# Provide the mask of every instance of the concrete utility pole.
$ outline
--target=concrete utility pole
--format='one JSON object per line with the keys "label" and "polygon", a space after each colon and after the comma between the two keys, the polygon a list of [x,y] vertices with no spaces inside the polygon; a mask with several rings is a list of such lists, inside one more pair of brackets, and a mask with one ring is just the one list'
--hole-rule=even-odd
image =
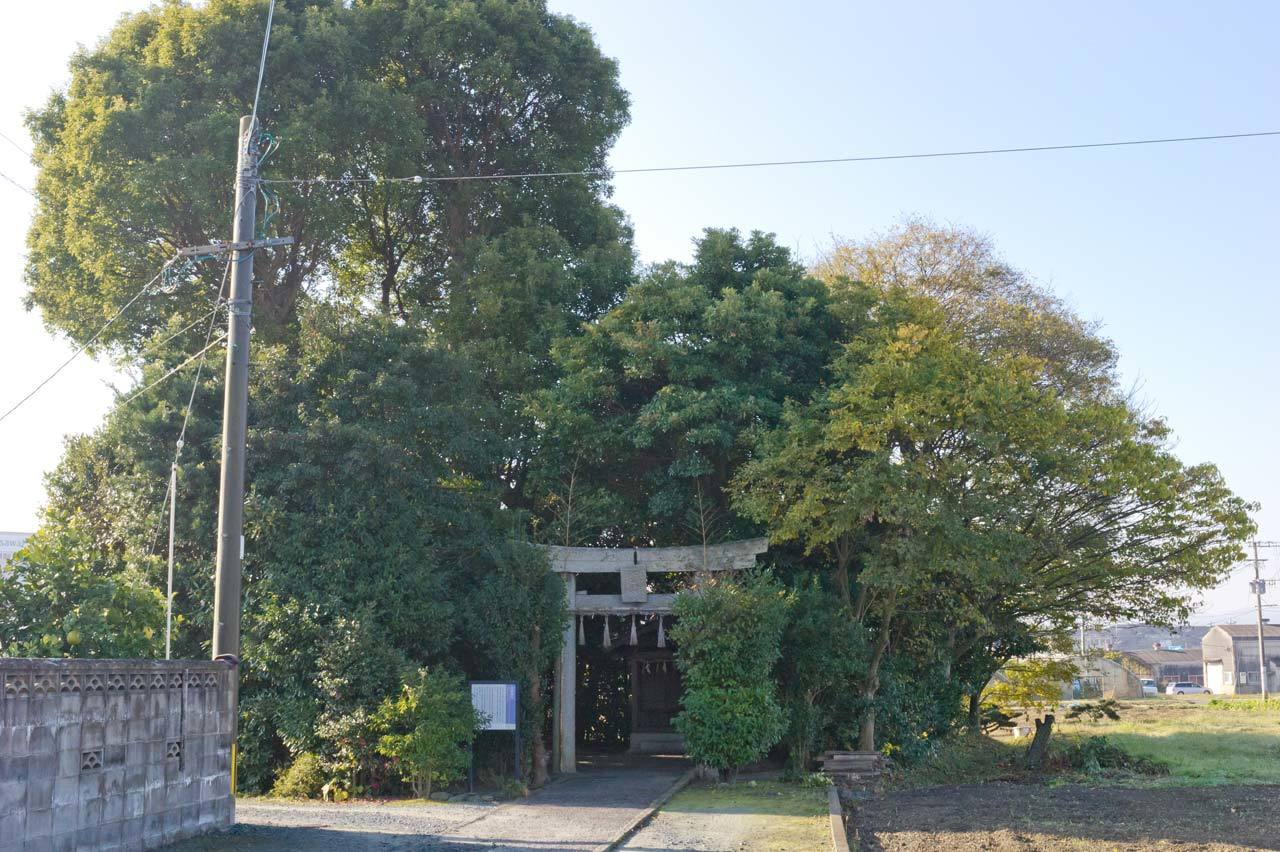
{"label": "concrete utility pole", "polygon": [[234,266],[230,289],[223,426],[223,441],[214,607],[215,617],[212,650],[213,658],[230,657],[238,661],[240,650],[241,581],[243,551],[243,511],[249,352],[253,282],[253,242],[256,222],[257,169],[258,163],[255,121],[245,115],[240,121],[238,139],[232,262]]}
{"label": "concrete utility pole", "polygon": [[1259,673],[1261,685],[1261,694],[1264,702],[1268,700],[1267,666],[1265,653],[1264,626],[1262,611],[1262,599],[1265,588],[1265,583],[1261,578],[1260,570],[1262,560],[1258,552],[1260,543],[1256,539],[1252,544],[1254,556],[1253,563],[1255,577],[1252,585],[1256,603],[1257,631],[1257,639],[1259,658]]}

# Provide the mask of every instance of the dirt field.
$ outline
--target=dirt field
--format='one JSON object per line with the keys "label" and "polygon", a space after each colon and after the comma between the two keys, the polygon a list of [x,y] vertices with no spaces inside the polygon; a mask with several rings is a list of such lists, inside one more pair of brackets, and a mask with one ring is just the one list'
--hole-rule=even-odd
{"label": "dirt field", "polygon": [[890,852],[921,852],[937,850],[988,850],[995,852],[1106,850],[1203,850],[1280,849],[1280,786],[1266,785],[1147,789],[1066,785],[1055,787],[1033,784],[997,782],[979,785],[946,786],[895,792],[860,805],[853,817],[860,849]]}

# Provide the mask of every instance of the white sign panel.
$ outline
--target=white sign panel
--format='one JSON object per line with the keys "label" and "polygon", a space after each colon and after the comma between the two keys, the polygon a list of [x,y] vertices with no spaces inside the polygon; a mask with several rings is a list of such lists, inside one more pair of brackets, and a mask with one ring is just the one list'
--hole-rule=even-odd
{"label": "white sign panel", "polygon": [[471,682],[472,706],[487,718],[487,723],[483,726],[482,730],[515,730],[517,726],[517,684],[513,682]]}

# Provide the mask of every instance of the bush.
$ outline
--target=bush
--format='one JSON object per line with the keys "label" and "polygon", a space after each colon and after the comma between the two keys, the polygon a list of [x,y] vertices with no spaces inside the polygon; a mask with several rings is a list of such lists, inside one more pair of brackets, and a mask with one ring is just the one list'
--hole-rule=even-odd
{"label": "bush", "polygon": [[677,661],[684,678],[685,692],[675,726],[684,736],[689,757],[732,777],[740,766],[758,759],[782,738],[786,725],[778,700],[773,668],[779,657],[789,598],[767,574],[756,574],[737,582],[717,581],[696,592],[683,592],[676,598],[675,613],[679,620],[670,632],[678,647]]}
{"label": "bush", "polygon": [[270,791],[271,796],[281,798],[313,798],[319,794],[327,779],[319,756],[305,751],[296,757],[290,766],[278,779]]}
{"label": "bush", "polygon": [[769,748],[780,740],[785,730],[785,720],[775,697],[773,683],[750,686],[704,687],[686,693],[682,711],[675,719],[676,728],[684,737],[688,756],[698,763],[705,764],[732,775],[739,767],[763,756]]}
{"label": "bush", "polygon": [[466,746],[474,740],[476,729],[485,721],[473,708],[469,694],[460,678],[442,673],[430,673],[423,668],[412,682],[405,684],[400,695],[383,702],[374,717],[375,726],[383,732],[377,747],[379,752],[390,759],[404,781],[410,784],[416,797],[425,798],[430,796],[433,784],[445,784],[463,778],[468,762]]}
{"label": "bush", "polygon": [[1167,775],[1170,771],[1168,765],[1160,761],[1134,756],[1104,736],[1093,736],[1072,743],[1060,752],[1059,760],[1070,768],[1090,774],[1099,774],[1106,770],[1117,770],[1149,775]]}

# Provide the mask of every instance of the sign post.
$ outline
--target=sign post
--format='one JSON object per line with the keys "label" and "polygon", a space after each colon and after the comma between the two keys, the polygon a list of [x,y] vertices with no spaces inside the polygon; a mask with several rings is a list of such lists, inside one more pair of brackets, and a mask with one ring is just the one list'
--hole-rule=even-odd
{"label": "sign post", "polygon": [[[497,731],[512,731],[514,735],[515,777],[518,782],[522,777],[521,743],[518,719],[518,683],[513,681],[470,681],[472,707],[486,718],[480,730]],[[474,790],[474,754],[472,750],[469,771],[469,788]]]}

